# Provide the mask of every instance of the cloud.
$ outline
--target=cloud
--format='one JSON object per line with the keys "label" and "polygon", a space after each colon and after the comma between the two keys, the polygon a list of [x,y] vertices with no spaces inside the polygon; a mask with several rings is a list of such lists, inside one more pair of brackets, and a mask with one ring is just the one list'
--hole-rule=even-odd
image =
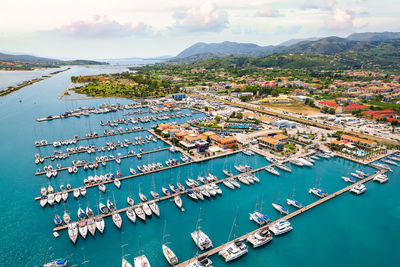
{"label": "cloud", "polygon": [[344,30],[353,27],[354,14],[352,11],[339,8],[335,8],[332,13],[331,17],[327,23],[328,28],[332,30]]}
{"label": "cloud", "polygon": [[99,38],[110,37],[122,37],[140,34],[144,33],[148,30],[148,26],[140,22],[133,22],[130,24],[122,24],[114,20],[110,20],[105,16],[100,16],[96,15],[89,21],[85,21],[81,20],[72,22],[59,28],[58,31],[66,35],[77,37]]}
{"label": "cloud", "polygon": [[173,29],[178,31],[189,32],[218,32],[228,27],[229,23],[226,12],[217,10],[215,3],[210,2],[206,2],[200,6],[191,8],[185,12],[176,12],[172,15],[175,20],[175,23],[172,28]]}
{"label": "cloud", "polygon": [[278,12],[275,10],[267,7],[265,8],[264,8],[258,11],[256,15],[260,17],[275,17],[279,16]]}
{"label": "cloud", "polygon": [[313,0],[306,0],[306,2],[301,6],[303,10],[304,9],[317,9],[318,7],[314,2]]}
{"label": "cloud", "polygon": [[329,7],[327,8],[332,8],[336,5],[336,1],[334,0],[327,0],[325,1],[327,6]]}

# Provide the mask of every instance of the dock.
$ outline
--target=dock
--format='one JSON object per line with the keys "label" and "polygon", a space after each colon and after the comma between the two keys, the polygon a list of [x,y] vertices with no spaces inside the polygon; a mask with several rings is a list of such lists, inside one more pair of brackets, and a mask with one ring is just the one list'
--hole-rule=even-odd
{"label": "dock", "polygon": [[[135,130],[129,129],[128,131],[124,130],[125,131],[119,131],[111,132],[108,134],[99,135],[87,137],[80,138],[76,138],[68,139],[69,140],[76,140],[77,142],[79,141],[88,140],[105,137],[112,136],[121,135],[138,132],[145,131],[147,131],[147,129],[143,128],[142,128]],[[51,146],[52,145],[57,141],[53,142],[52,142],[45,144],[35,144],[35,147]],[[62,143],[63,142],[68,140],[63,140],[65,141],[58,141]]]}
{"label": "dock", "polygon": [[[175,266],[178,267],[184,267],[195,260],[200,257],[209,257],[217,253],[225,247],[233,242],[238,239],[242,240],[246,240],[249,236],[261,230],[266,230],[272,225],[276,223],[281,220],[288,220],[293,218],[305,212],[326,202],[350,190],[354,184],[352,184],[338,191],[316,201],[308,205],[289,214],[275,221],[248,233],[234,240],[233,240],[207,251],[200,255],[191,259],[185,261]],[[358,182],[361,183],[365,183],[373,179],[378,174],[386,173],[386,170],[380,170],[379,172],[364,179]]]}

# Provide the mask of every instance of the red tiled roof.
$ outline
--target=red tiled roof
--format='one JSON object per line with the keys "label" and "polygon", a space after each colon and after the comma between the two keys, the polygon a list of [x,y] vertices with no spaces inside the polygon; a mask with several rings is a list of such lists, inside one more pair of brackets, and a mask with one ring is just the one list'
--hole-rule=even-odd
{"label": "red tiled roof", "polygon": [[338,107],[339,105],[334,101],[321,101],[320,104],[322,104],[334,107]]}
{"label": "red tiled roof", "polygon": [[368,108],[367,106],[356,104],[351,104],[348,106],[342,108],[345,109],[364,109]]}
{"label": "red tiled roof", "polygon": [[371,111],[363,111],[364,114],[374,115],[385,114],[391,114],[395,112],[392,110],[378,110],[374,111],[370,110]]}

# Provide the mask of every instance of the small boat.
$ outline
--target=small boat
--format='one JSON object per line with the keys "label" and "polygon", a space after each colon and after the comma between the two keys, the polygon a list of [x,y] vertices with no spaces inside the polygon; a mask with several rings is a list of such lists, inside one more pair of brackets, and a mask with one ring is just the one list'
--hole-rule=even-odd
{"label": "small boat", "polygon": [[202,250],[202,251],[213,247],[212,241],[210,239],[204,232],[199,229],[191,233],[191,236],[194,242],[199,249]]}
{"label": "small boat", "polygon": [[152,202],[148,202],[150,203],[148,204],[152,212],[153,213],[158,217],[160,217],[160,211],[159,207],[155,201],[150,201]]}
{"label": "small boat", "polygon": [[56,226],[59,226],[63,224],[63,220],[61,218],[57,213],[54,218],[54,222]]}
{"label": "small boat", "polygon": [[326,191],[319,188],[314,187],[309,189],[309,193],[311,193],[321,198],[328,196],[328,193]]}
{"label": "small boat", "polygon": [[110,212],[106,205],[100,202],[99,205],[99,209],[102,214],[108,214]]}
{"label": "small boat", "polygon": [[54,193],[54,188],[49,184],[47,191],[49,194]]}
{"label": "small boat", "polygon": [[154,191],[150,191],[151,196],[152,194],[153,199],[158,199],[160,197],[158,193]]}
{"label": "small boat", "polygon": [[77,224],[75,223],[72,223],[68,224],[68,233],[69,237],[74,244],[76,243],[78,236],[78,231]]}
{"label": "small boat", "polygon": [[182,209],[182,205],[183,205],[181,197],[178,195],[177,194],[174,198],[174,201],[176,205],[179,209]]}
{"label": "small boat", "polygon": [[59,192],[55,194],[55,200],[57,203],[61,203],[60,202],[62,198],[61,193]]}
{"label": "small boat", "polygon": [[352,171],[351,175],[356,178],[359,179],[363,179],[364,177],[356,173],[353,173]]}
{"label": "small boat", "polygon": [[121,183],[119,179],[117,177],[114,181],[114,185],[119,189],[120,189]]}
{"label": "small boat", "polygon": [[87,226],[86,221],[80,221],[78,224],[79,233],[82,237],[82,238],[86,239],[88,231],[88,230]]}
{"label": "small boat", "polygon": [[43,208],[47,205],[48,201],[48,199],[46,195],[42,195],[44,196],[41,196],[40,203],[41,207]]}
{"label": "small boat", "polygon": [[146,256],[144,255],[140,255],[142,256],[135,257],[134,260],[134,267],[151,267],[149,262]]}
{"label": "small boat", "polygon": [[224,180],[221,182],[227,187],[233,190],[235,187],[228,179]]}
{"label": "small boat", "polygon": [[80,192],[79,188],[77,188],[73,190],[73,194],[75,198],[79,198],[80,194]]}
{"label": "small boat", "polygon": [[279,172],[272,167],[266,167],[265,170],[272,174],[279,176],[281,174]]}
{"label": "small boat", "polygon": [[231,177],[233,176],[233,173],[229,171],[225,170],[223,170],[223,172],[226,176]]}
{"label": "small boat", "polygon": [[188,189],[187,194],[188,196],[194,200],[197,200],[198,199],[196,195],[193,191],[189,190]]}
{"label": "small boat", "polygon": [[71,221],[70,215],[65,211],[64,210],[63,221],[67,224],[69,224]]}
{"label": "small boat", "polygon": [[266,244],[270,242],[273,238],[271,234],[268,229],[264,229],[256,232],[248,237],[247,240],[249,243],[253,245],[253,248],[256,248]]}
{"label": "small boat", "polygon": [[136,214],[138,218],[142,220],[143,221],[147,220],[146,219],[146,216],[142,208],[138,206],[137,206],[134,211],[135,211]]}
{"label": "small boat", "polygon": [[77,214],[79,219],[83,219],[87,216],[86,215],[85,211],[81,208],[79,207]]}
{"label": "small boat", "polygon": [[106,186],[104,184],[100,183],[98,186],[98,188],[101,192],[105,193],[106,191]]}
{"label": "small boat", "polygon": [[225,259],[225,262],[229,262],[238,258],[244,255],[248,252],[248,249],[246,245],[240,240],[236,240],[226,246],[217,253]]}
{"label": "small boat", "polygon": [[298,201],[291,199],[287,199],[287,204],[295,207],[300,209],[301,208],[304,206]]}
{"label": "small boat", "polygon": [[129,220],[134,223],[136,222],[136,215],[132,207],[129,207],[126,212],[126,214]]}
{"label": "small boat", "polygon": [[270,217],[261,213],[262,212],[255,211],[249,214],[249,220],[251,220],[258,224],[259,225],[263,225],[269,222],[270,221]]}
{"label": "small boat", "polygon": [[136,170],[132,168],[130,168],[130,172],[133,176],[134,175],[136,174]]}
{"label": "small boat", "polygon": [[171,194],[169,190],[167,188],[163,187],[162,186],[162,190],[163,194],[167,196]]}
{"label": "small boat", "polygon": [[132,265],[124,258],[122,258],[122,267],[132,267]]}
{"label": "small boat", "polygon": [[352,177],[350,177],[342,176],[342,179],[346,182],[355,183],[356,181],[357,180]]}
{"label": "small boat", "polygon": [[48,195],[47,198],[47,202],[50,206],[54,205],[55,201],[55,197],[53,193],[52,193]]}
{"label": "small boat", "polygon": [[61,196],[63,200],[63,201],[67,201],[68,197],[68,192],[64,190],[63,192],[62,190]]}
{"label": "small boat", "polygon": [[81,196],[82,195],[84,197],[86,197],[87,193],[86,188],[83,186],[79,188],[79,192]]}
{"label": "small boat", "polygon": [[90,217],[87,221],[87,228],[89,232],[92,236],[95,236],[96,229],[96,225],[95,220],[93,217]]}
{"label": "small boat", "polygon": [[143,194],[139,192],[139,197],[142,202],[146,202],[147,201],[147,197]]}
{"label": "small boat", "polygon": [[111,211],[115,211],[116,209],[115,205],[108,199],[107,202],[107,208]]}
{"label": "small boat", "polygon": [[240,183],[237,182],[235,178],[231,178],[229,179],[228,179],[230,183],[236,187],[236,188],[240,188],[240,186],[241,188]]}
{"label": "small boat", "polygon": [[162,245],[162,249],[164,256],[169,264],[172,265],[176,265],[178,263],[178,259],[171,249],[169,248],[164,244]]}
{"label": "small boat", "polygon": [[95,218],[95,222],[97,230],[102,234],[103,234],[105,226],[105,223],[103,217],[101,215],[97,215]]}
{"label": "small boat", "polygon": [[354,193],[358,195],[364,193],[366,190],[366,188],[364,184],[362,183],[357,183],[351,187],[350,192]]}
{"label": "small boat", "polygon": [[89,217],[93,217],[94,215],[94,213],[92,209],[88,206],[86,208],[86,216]]}
{"label": "small boat", "polygon": [[275,166],[280,169],[287,172],[291,172],[292,170],[288,167],[285,165],[281,163],[277,163]]}
{"label": "small boat", "polygon": [[251,183],[243,176],[238,176],[238,180],[242,183],[248,185]]}
{"label": "small boat", "polygon": [[59,259],[53,260],[49,262],[44,264],[43,267],[62,267],[67,266],[67,262],[68,263],[66,259],[64,258]]}
{"label": "small boat", "polygon": [[134,206],[134,202],[135,203],[133,199],[129,196],[127,198],[127,202],[130,206]]}
{"label": "small boat", "polygon": [[274,203],[272,203],[273,208],[274,208],[282,214],[286,214],[286,216],[289,212],[287,208],[282,205]]}
{"label": "small boat", "polygon": [[288,232],[292,230],[293,228],[288,220],[281,220],[269,227],[269,231],[270,231],[275,235],[280,235]]}
{"label": "small boat", "polygon": [[148,204],[147,203],[143,203],[142,208],[144,212],[146,215],[146,216],[150,217],[152,216],[152,212]]}
{"label": "small boat", "polygon": [[120,215],[117,211],[113,211],[112,215],[112,219],[115,226],[119,229],[121,229],[122,225],[122,219]]}

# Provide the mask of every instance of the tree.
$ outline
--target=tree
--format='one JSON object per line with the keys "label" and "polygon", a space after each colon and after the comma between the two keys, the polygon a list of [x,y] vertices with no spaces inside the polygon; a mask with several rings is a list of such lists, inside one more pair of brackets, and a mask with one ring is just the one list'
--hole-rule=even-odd
{"label": "tree", "polygon": [[220,116],[216,116],[215,119],[215,120],[218,124],[221,120],[221,117]]}
{"label": "tree", "polygon": [[209,108],[207,106],[204,108],[207,113],[209,110]]}
{"label": "tree", "polygon": [[278,97],[279,95],[279,94],[278,90],[275,89],[271,91],[271,95],[274,97]]}
{"label": "tree", "polygon": [[243,119],[243,114],[240,112],[238,112],[236,116],[238,120],[239,119]]}
{"label": "tree", "polygon": [[335,114],[336,113],[334,108],[330,108],[328,111],[329,114]]}

